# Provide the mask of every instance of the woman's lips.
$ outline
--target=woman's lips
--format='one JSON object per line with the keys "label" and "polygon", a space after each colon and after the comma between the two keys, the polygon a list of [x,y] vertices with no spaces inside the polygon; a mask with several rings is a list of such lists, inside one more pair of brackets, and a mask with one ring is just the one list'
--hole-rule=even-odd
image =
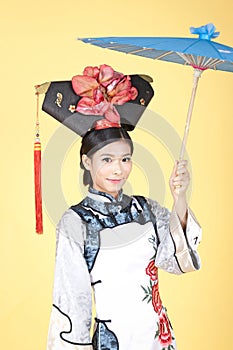
{"label": "woman's lips", "polygon": [[117,184],[121,182],[123,180],[121,179],[109,179],[107,178],[108,181],[114,184]]}

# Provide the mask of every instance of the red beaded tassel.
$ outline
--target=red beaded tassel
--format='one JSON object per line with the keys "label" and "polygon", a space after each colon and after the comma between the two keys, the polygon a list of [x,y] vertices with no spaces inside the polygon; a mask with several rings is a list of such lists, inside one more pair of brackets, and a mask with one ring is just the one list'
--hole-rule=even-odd
{"label": "red beaded tassel", "polygon": [[34,144],[34,173],[35,195],[35,203],[36,225],[36,233],[41,234],[43,233],[43,227],[42,206],[42,201],[41,180],[41,145],[39,136],[39,94],[40,93],[36,92],[37,99],[37,103],[36,124],[36,136]]}

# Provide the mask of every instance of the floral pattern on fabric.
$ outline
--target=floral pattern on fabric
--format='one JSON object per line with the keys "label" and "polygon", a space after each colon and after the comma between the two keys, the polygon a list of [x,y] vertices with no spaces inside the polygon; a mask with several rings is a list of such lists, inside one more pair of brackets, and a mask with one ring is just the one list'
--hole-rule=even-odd
{"label": "floral pattern on fabric", "polygon": [[154,263],[154,260],[151,260],[145,270],[147,275],[149,275],[150,279],[150,283],[148,287],[141,286],[146,294],[143,300],[147,300],[148,303],[151,302],[156,313],[160,314],[160,313],[162,309],[162,303],[159,292],[158,283],[158,270]]}
{"label": "floral pattern on fabric", "polygon": [[175,339],[172,335],[170,323],[166,313],[166,309],[163,307],[159,292],[158,279],[158,269],[155,265],[154,260],[151,260],[145,270],[146,273],[150,278],[149,286],[145,287],[141,286],[145,293],[143,300],[147,300],[148,303],[151,302],[155,312],[159,315],[159,321],[157,324],[157,330],[155,334],[155,337],[163,347],[162,350],[171,350],[175,349],[171,342]]}
{"label": "floral pattern on fabric", "polygon": [[93,350],[119,350],[119,345],[118,340],[116,336],[107,326],[105,322],[109,322],[108,321],[104,321],[98,320],[97,322],[98,324],[94,334],[92,342],[93,346]]}
{"label": "floral pattern on fabric", "polygon": [[163,350],[168,349],[168,350],[172,350],[175,349],[172,344],[171,345],[173,339],[170,327],[170,323],[168,319],[167,315],[164,308],[159,316],[159,318],[158,329],[155,335],[155,339],[157,336],[159,341],[164,347]]}

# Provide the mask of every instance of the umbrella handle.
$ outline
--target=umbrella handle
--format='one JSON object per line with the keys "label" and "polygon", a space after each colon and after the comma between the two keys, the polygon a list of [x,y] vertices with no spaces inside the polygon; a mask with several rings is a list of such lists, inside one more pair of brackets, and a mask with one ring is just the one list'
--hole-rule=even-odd
{"label": "umbrella handle", "polygon": [[186,122],[183,139],[182,142],[181,149],[180,153],[179,160],[182,160],[183,159],[187,141],[189,130],[191,119],[194,102],[197,88],[198,82],[202,72],[203,72],[202,70],[195,68],[194,71],[194,75],[192,92],[190,100]]}

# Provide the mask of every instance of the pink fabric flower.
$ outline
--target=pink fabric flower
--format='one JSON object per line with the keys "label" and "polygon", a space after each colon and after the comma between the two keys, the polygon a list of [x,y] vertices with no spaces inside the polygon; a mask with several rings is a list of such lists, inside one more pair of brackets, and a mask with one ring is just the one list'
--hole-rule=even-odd
{"label": "pink fabric flower", "polygon": [[76,94],[80,96],[87,96],[93,98],[94,96],[94,92],[98,87],[98,83],[95,78],[88,76],[84,76],[78,75],[72,78],[72,86]]}
{"label": "pink fabric flower", "polygon": [[76,111],[88,115],[104,115],[107,120],[114,123],[120,123],[120,116],[113,104],[122,105],[128,101],[136,99],[138,93],[136,88],[132,86],[131,81],[129,76],[125,76],[121,73],[115,72],[112,67],[104,64],[99,67],[86,67],[83,72],[83,75],[77,75],[72,78],[72,86],[76,94],[82,97],[77,104]]}
{"label": "pink fabric flower", "polygon": [[98,76],[99,74],[99,69],[98,67],[94,67],[88,66],[84,69],[83,74],[84,75],[89,76],[95,78],[95,80]]}

